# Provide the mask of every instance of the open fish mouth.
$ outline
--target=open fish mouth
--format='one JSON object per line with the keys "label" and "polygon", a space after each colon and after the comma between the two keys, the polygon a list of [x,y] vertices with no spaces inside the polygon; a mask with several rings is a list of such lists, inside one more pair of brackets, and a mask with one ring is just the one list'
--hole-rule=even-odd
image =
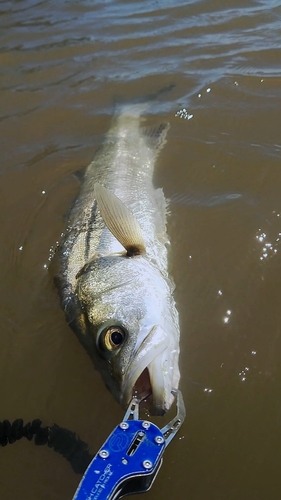
{"label": "open fish mouth", "polygon": [[147,368],[146,367],[137,380],[133,388],[132,392],[132,396],[137,396],[135,397],[145,405],[143,406],[150,408],[152,405],[153,401],[153,397],[151,384],[150,379],[149,372]]}
{"label": "open fish mouth", "polygon": [[122,403],[125,408],[128,405],[132,397],[136,396],[140,400],[146,400],[145,404],[151,413],[157,415],[164,414],[170,407],[174,398],[171,392],[173,388],[173,372],[170,366],[171,364],[169,344],[166,340],[166,334],[160,326],[154,326],[147,336],[139,346],[132,361],[128,367],[124,379],[121,395]]}
{"label": "open fish mouth", "polygon": [[141,407],[148,409],[152,415],[162,416],[168,410],[173,399],[172,393],[170,398],[165,398],[165,392],[163,391],[159,394],[158,390],[158,397],[153,393],[153,389],[150,381],[150,377],[148,368],[145,369],[137,380],[133,388],[132,397],[136,397],[141,403]]}
{"label": "open fish mouth", "polygon": [[135,394],[138,399],[142,401],[152,395],[152,389],[150,379],[149,372],[147,368],[146,367],[137,380],[133,388],[133,395]]}

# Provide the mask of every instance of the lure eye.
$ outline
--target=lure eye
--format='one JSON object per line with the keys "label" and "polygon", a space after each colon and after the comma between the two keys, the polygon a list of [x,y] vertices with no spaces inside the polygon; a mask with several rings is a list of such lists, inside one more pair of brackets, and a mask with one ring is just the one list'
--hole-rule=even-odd
{"label": "lure eye", "polygon": [[106,329],[103,334],[103,340],[104,346],[109,352],[115,351],[122,345],[126,337],[125,331],[122,328],[118,326],[113,326]]}

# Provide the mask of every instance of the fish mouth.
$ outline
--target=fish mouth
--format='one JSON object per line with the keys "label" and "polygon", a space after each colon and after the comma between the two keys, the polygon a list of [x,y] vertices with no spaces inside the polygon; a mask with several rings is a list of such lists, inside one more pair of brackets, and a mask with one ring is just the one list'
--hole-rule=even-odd
{"label": "fish mouth", "polygon": [[135,396],[140,402],[142,408],[146,408],[150,413],[152,415],[163,416],[169,408],[170,404],[166,401],[165,397],[163,398],[164,391],[159,391],[159,385],[157,386],[158,394],[156,395],[153,389],[150,380],[149,368],[145,368],[136,382],[133,388],[132,393],[132,397]]}
{"label": "fish mouth", "polygon": [[148,368],[146,367],[136,381],[134,387],[133,386],[133,391],[137,396],[139,400],[142,400],[148,397],[152,394],[152,390],[149,373]]}
{"label": "fish mouth", "polygon": [[145,400],[145,405],[153,415],[163,415],[170,407],[174,399],[172,392],[172,388],[177,388],[178,380],[174,381],[174,362],[174,356],[171,357],[172,348],[169,344],[167,335],[160,326],[154,326],[149,333],[141,343],[137,349],[123,379],[123,386],[121,392],[122,406],[127,407],[133,396],[142,401]]}

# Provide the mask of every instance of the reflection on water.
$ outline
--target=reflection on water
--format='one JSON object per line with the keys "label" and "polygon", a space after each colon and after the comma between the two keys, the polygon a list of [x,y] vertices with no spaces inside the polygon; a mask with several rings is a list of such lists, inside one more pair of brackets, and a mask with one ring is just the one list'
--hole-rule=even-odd
{"label": "reflection on water", "polygon": [[188,191],[183,193],[176,193],[171,196],[171,200],[172,204],[187,205],[192,205],[200,207],[206,207],[208,208],[222,205],[236,201],[242,199],[243,195],[239,193],[233,193],[207,194],[192,192],[189,195]]}
{"label": "reflection on water", "polygon": [[[279,446],[281,407],[279,401],[280,373],[280,190],[280,100],[280,2],[274,0],[214,2],[161,0],[157,2],[110,0],[105,2],[21,0],[0,2],[0,51],[1,79],[0,130],[2,139],[1,186],[1,301],[2,341],[0,353],[2,420],[23,417],[27,422],[39,416],[45,425],[55,422],[78,433],[94,453],[123,415],[121,410],[104,387],[91,362],[66,324],[53,283],[56,265],[52,258],[65,227],[68,211],[79,188],[79,182],[73,174],[89,164],[107,129],[116,104],[154,94],[165,87],[171,89],[148,109],[148,121],[167,120],[171,123],[165,153],[160,155],[154,183],[162,187],[170,201],[169,233],[171,237],[171,272],[177,285],[176,296],[181,319],[181,386],[189,413],[180,435],[167,451],[158,478],[146,498],[256,500],[276,500],[280,497]],[[28,442],[20,442],[1,450],[2,475],[0,495],[3,499],[18,497],[39,499],[71,499],[79,480],[65,460],[46,447],[39,448]]]}

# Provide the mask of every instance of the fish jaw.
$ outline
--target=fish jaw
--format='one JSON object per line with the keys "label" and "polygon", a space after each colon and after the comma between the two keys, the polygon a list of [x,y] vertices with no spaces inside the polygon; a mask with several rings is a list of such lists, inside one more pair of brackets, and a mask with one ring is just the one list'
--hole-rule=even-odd
{"label": "fish jaw", "polygon": [[[168,411],[173,402],[174,398],[172,390],[178,388],[180,375],[178,365],[179,348],[171,344],[171,337],[163,329],[159,324],[151,328],[149,333],[141,343],[137,349],[124,375],[121,388],[120,401],[123,407],[127,407],[131,399],[136,393],[141,392],[135,396],[141,398],[151,395],[151,404],[149,409],[152,414],[156,415],[163,414]],[[140,388],[142,381],[144,381],[144,387]]]}

